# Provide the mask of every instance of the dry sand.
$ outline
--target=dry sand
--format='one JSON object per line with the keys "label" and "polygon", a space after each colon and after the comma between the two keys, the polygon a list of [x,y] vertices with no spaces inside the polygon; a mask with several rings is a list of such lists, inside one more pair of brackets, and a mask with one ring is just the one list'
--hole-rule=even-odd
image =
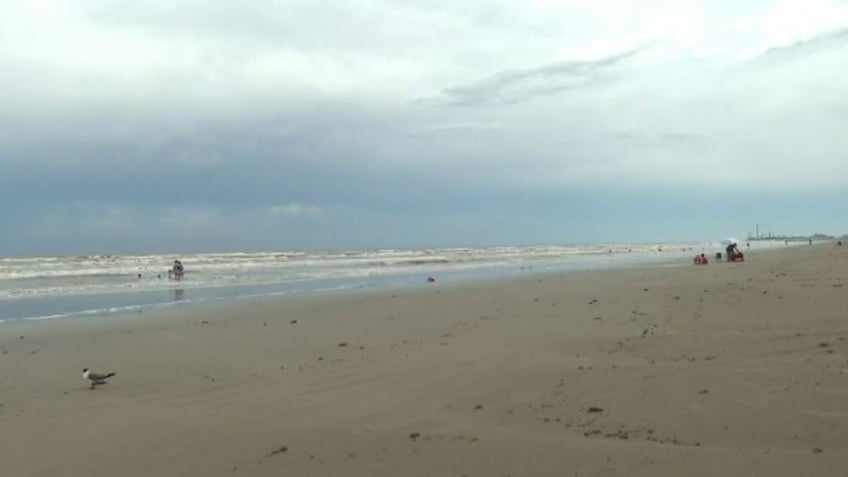
{"label": "dry sand", "polygon": [[[565,273],[447,288],[437,282],[421,290],[242,303],[121,318],[82,319],[0,326],[0,473],[4,476],[215,476],[222,475],[297,476],[744,476],[848,475],[848,273],[848,247],[825,245],[749,254],[747,263]],[[109,384],[90,391],[79,375],[83,367],[119,373]]]}

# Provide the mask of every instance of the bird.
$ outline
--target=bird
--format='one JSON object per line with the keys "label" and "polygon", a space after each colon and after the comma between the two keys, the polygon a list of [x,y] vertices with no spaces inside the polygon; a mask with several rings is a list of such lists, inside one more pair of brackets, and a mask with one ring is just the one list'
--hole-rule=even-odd
{"label": "bird", "polygon": [[116,372],[100,373],[91,372],[88,368],[84,368],[82,374],[83,378],[90,381],[90,389],[94,389],[96,385],[100,385],[105,384],[107,379],[116,375]]}

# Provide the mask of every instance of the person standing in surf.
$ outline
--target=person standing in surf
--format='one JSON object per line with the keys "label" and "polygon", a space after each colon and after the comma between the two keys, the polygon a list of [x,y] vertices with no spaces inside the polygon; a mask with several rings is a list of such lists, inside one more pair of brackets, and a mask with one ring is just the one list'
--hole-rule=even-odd
{"label": "person standing in surf", "polygon": [[184,273],[184,268],[180,260],[175,260],[172,269],[173,278],[176,280],[182,280]]}

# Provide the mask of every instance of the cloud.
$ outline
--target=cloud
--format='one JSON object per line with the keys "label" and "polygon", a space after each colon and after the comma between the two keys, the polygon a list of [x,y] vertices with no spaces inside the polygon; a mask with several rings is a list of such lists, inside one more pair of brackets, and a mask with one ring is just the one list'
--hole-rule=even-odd
{"label": "cloud", "polygon": [[269,208],[269,214],[275,217],[295,217],[314,216],[322,214],[324,211],[321,207],[313,205],[306,205],[295,203],[292,204],[276,205]]}
{"label": "cloud", "polygon": [[414,131],[413,135],[427,136],[431,135],[454,134],[479,133],[490,133],[502,129],[503,125],[497,122],[478,122],[470,121],[468,122],[462,122],[441,124],[429,126]]}
{"label": "cloud", "polygon": [[660,147],[692,147],[703,146],[704,142],[710,140],[695,132],[676,130],[671,130],[667,131],[659,131],[649,134],[631,131],[615,131],[610,133],[613,139],[627,143],[633,146]]}
{"label": "cloud", "polygon": [[[714,197],[748,190],[776,197],[816,197],[826,210],[829,195],[848,187],[843,121],[848,107],[848,83],[842,81],[848,22],[845,3],[819,0],[779,2],[644,1],[470,0],[466,2],[373,0],[367,2],[283,0],[238,5],[225,0],[55,1],[10,4],[0,18],[0,196],[0,220],[4,225],[0,253],[40,244],[42,249],[84,247],[270,247],[283,243],[330,246],[332,242],[368,244],[368,240],[421,241],[461,229],[467,239],[521,238],[523,230],[542,241],[568,236],[564,223],[593,227],[591,218],[615,213],[623,231],[666,202],[663,196],[707,214]],[[508,231],[510,220],[527,227]]]}
{"label": "cloud", "polygon": [[844,27],[836,30],[818,34],[810,38],[796,41],[791,44],[771,47],[766,50],[750,62],[753,64],[762,64],[763,62],[786,61],[801,58],[824,51],[841,50],[848,49],[848,27]]}
{"label": "cloud", "polygon": [[614,68],[638,54],[643,48],[637,48],[625,52],[590,61],[571,61],[557,62],[529,69],[505,71],[475,83],[448,88],[443,91],[450,105],[471,106],[512,103],[526,101],[536,97],[555,94],[563,91],[585,87],[591,87],[610,80],[613,76]]}

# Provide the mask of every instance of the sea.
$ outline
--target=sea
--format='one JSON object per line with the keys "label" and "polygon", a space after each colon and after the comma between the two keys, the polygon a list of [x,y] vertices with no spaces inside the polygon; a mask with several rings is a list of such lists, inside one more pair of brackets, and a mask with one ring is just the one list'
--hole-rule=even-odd
{"label": "sea", "polygon": [[[107,316],[196,304],[267,297],[398,289],[511,277],[544,272],[630,267],[640,265],[691,265],[691,258],[697,253],[705,253],[709,258],[724,250],[722,242],[681,242],[679,243],[507,246],[403,249],[243,252],[167,254],[0,257],[0,324],[28,320],[60,319],[96,315]],[[169,279],[168,272],[175,259],[185,266],[185,277],[179,281]],[[759,250],[785,246],[783,241],[756,241],[750,248]]]}

